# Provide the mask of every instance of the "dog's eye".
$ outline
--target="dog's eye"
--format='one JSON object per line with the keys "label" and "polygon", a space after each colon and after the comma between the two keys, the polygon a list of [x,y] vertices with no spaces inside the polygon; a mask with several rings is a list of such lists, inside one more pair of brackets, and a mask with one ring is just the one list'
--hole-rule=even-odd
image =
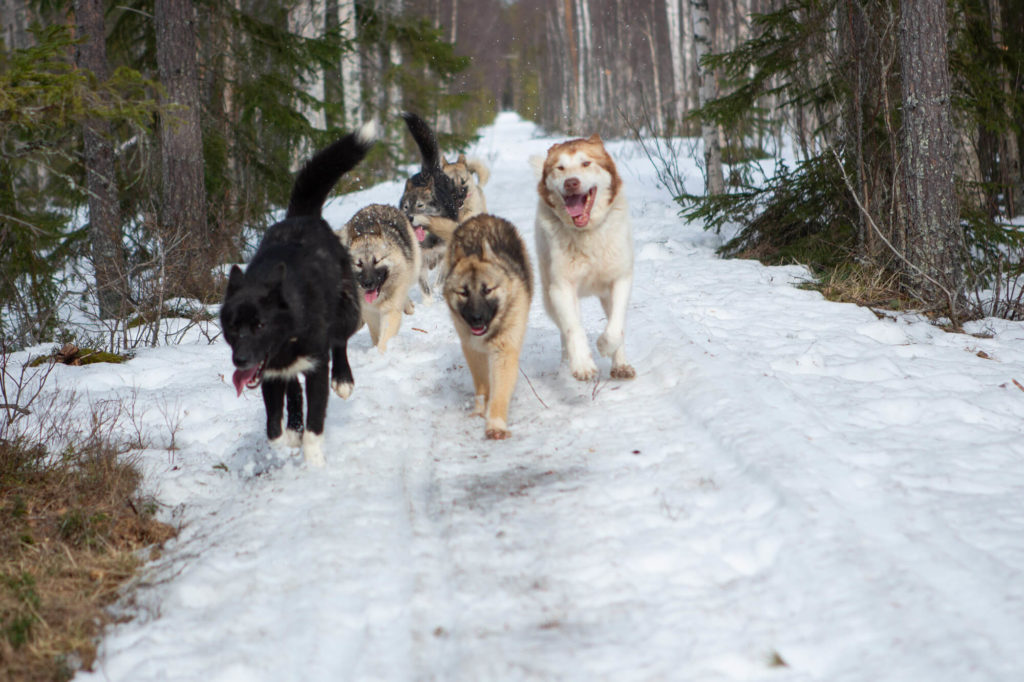
{"label": "dog's eye", "polygon": [[562,171],[566,170],[565,169],[564,165],[561,165],[561,164],[557,166],[557,170]]}
{"label": "dog's eye", "polygon": [[591,165],[591,161],[587,160],[586,160],[582,162],[582,166],[585,167],[589,167],[587,166]]}
{"label": "dog's eye", "polygon": [[469,292],[468,287],[464,287],[458,291],[457,295],[461,297],[466,298],[469,296]]}
{"label": "dog's eye", "polygon": [[490,287],[486,285],[481,285],[482,294],[487,295],[494,291],[496,287],[492,286]]}

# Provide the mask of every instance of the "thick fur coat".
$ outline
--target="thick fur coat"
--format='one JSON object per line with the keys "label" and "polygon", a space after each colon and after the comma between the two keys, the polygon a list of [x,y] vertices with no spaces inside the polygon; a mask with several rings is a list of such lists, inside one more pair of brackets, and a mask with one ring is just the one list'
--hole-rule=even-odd
{"label": "thick fur coat", "polygon": [[612,378],[634,378],[635,370],[627,363],[624,346],[626,310],[632,285],[633,267],[633,241],[627,201],[615,164],[597,134],[585,139],[576,139],[553,145],[544,156],[530,159],[538,177],[538,200],[535,224],[535,236],[545,309],[560,331],[563,356],[575,378],[586,382],[597,377],[598,369],[591,355],[580,315],[580,298],[597,295],[607,316],[607,326],[596,342],[601,356],[612,356]]}
{"label": "thick fur coat", "polygon": [[507,424],[509,404],[518,376],[519,357],[525,333],[532,294],[532,273],[526,248],[514,225],[500,218],[485,213],[462,222],[451,238],[446,255],[447,274],[444,281],[443,293],[472,376],[475,393],[475,407],[472,414],[485,417],[485,436],[489,439],[504,439],[510,435]]}
{"label": "thick fur coat", "polygon": [[410,288],[418,281],[421,265],[420,247],[406,216],[396,207],[379,204],[373,204],[358,211],[338,234],[349,250],[357,283],[360,291],[363,320],[368,326],[373,344],[382,352],[386,351],[388,341],[399,331],[403,312],[412,314],[414,307],[408,296]]}
{"label": "thick fur coat", "polygon": [[[324,465],[322,442],[329,389],[346,399],[355,385],[347,355],[347,341],[360,325],[360,304],[348,252],[321,216],[322,205],[339,178],[363,159],[377,134],[371,123],[316,154],[297,174],[285,219],[269,227],[245,272],[236,265],[232,268],[220,316],[224,337],[230,346],[235,369],[232,380],[239,396],[245,388],[261,387],[266,414],[266,432],[272,446],[302,447],[307,464]],[[306,417],[303,426],[303,393],[298,377],[305,377]]]}

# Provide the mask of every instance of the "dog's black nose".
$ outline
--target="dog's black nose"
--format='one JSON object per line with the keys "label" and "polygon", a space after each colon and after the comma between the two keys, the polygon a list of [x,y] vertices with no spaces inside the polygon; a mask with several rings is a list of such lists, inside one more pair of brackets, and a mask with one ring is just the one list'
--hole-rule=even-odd
{"label": "dog's black nose", "polygon": [[572,194],[576,194],[580,192],[581,183],[579,179],[575,177],[571,177],[564,181],[564,189],[566,193]]}

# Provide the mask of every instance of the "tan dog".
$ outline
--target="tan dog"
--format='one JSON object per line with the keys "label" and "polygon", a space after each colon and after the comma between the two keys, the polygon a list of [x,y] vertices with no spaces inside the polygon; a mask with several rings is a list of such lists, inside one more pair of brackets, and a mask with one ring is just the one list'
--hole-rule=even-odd
{"label": "tan dog", "polygon": [[635,369],[627,363],[624,347],[624,326],[633,273],[633,242],[627,202],[616,167],[597,134],[587,139],[575,139],[554,145],[548,150],[546,158],[532,157],[531,162],[539,178],[535,234],[545,309],[560,330],[562,351],[574,377],[582,381],[595,379],[598,371],[590,352],[580,316],[580,297],[597,295],[608,318],[607,326],[596,342],[601,356],[612,356],[612,378],[626,379],[635,377]]}
{"label": "tan dog", "polygon": [[444,281],[443,294],[449,308],[474,383],[475,405],[472,414],[486,417],[485,436],[489,439],[504,439],[510,436],[507,426],[509,404],[518,377],[519,357],[526,330],[532,291],[532,274],[526,248],[515,227],[507,221],[491,215],[483,214],[471,218],[459,226],[450,239],[446,257],[447,274]]}
{"label": "tan dog", "polygon": [[455,162],[449,163],[442,158],[442,171],[454,181],[457,187],[465,190],[465,198],[459,211],[458,218],[459,222],[464,221],[470,217],[487,212],[486,201],[482,188],[489,181],[490,171],[479,159],[469,159],[463,154],[459,154]]}
{"label": "tan dog", "polygon": [[362,319],[368,326],[373,344],[382,352],[386,351],[387,343],[400,329],[403,311],[412,314],[413,305],[408,296],[409,290],[418,280],[421,266],[420,247],[407,218],[397,207],[379,204],[373,204],[358,211],[337,235],[349,250],[356,280],[360,290]]}

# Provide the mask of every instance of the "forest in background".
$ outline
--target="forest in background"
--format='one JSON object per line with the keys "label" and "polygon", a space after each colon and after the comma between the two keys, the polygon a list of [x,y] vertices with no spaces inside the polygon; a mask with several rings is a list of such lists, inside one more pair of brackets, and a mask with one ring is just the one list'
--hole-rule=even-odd
{"label": "forest in background", "polygon": [[[376,120],[385,127],[384,142],[340,191],[393,177],[418,156],[396,113],[417,110],[436,126],[446,151],[459,150],[499,109],[514,109],[551,132],[639,137],[687,216],[714,228],[740,226],[724,253],[808,264],[826,282],[849,280],[862,287],[861,303],[913,306],[958,320],[984,314],[1022,318],[1022,239],[1010,221],[1024,211],[1021,123],[1024,118],[1024,0],[725,0],[306,0],[287,2],[248,0],[0,1],[0,241],[3,342],[15,347],[74,334],[68,319],[90,315],[105,332],[98,344],[117,349],[158,342],[159,321],[165,315],[202,317],[221,294],[218,265],[244,258],[273,210],[285,203],[292,173],[303,156],[363,121]],[[681,155],[700,155],[706,192],[687,196],[678,169]]]}

